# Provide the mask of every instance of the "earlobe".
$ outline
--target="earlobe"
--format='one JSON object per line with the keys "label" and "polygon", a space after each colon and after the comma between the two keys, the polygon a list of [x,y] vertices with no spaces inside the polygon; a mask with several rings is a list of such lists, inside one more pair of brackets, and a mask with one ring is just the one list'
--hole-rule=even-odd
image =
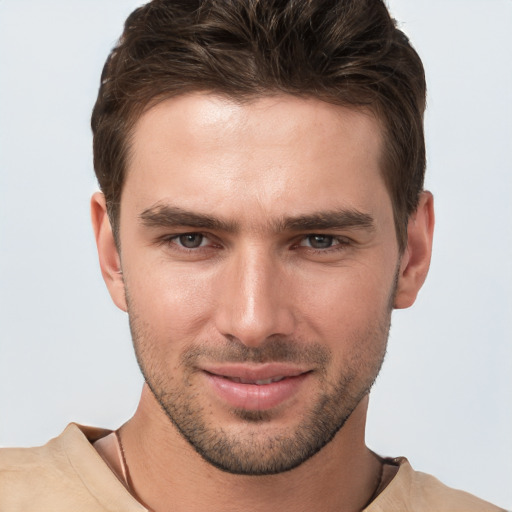
{"label": "earlobe", "polygon": [[91,218],[97,246],[100,266],[103,277],[112,299],[117,306],[123,311],[127,311],[124,283],[121,266],[121,261],[118,249],[116,245],[106,207],[105,196],[100,192],[96,192],[91,199]]}
{"label": "earlobe", "polygon": [[417,210],[411,215],[408,225],[408,237],[407,246],[402,257],[399,271],[397,287],[394,303],[394,308],[399,309],[410,307],[414,302],[418,293],[426,278],[430,263],[432,248],[434,221],[433,195],[429,192],[424,190],[421,194]]}

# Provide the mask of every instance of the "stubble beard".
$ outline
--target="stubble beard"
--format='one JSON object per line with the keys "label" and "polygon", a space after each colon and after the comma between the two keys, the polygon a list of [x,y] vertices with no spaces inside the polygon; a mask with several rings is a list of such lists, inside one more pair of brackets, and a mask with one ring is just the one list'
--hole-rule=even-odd
{"label": "stubble beard", "polygon": [[[291,470],[306,461],[327,445],[342,428],[358,404],[369,392],[380,370],[385,354],[391,315],[390,310],[356,339],[342,340],[358,350],[343,365],[336,378],[330,377],[328,371],[332,358],[330,351],[319,343],[305,343],[300,340],[271,337],[258,347],[247,347],[237,340],[226,339],[223,347],[209,347],[207,343],[194,345],[181,354],[179,365],[181,373],[180,380],[173,374],[154,348],[159,345],[136,315],[133,308],[129,307],[130,326],[137,359],[146,383],[170,421],[203,459],[221,470],[237,475],[271,475]],[[273,412],[235,409],[231,412],[240,426],[237,430],[228,429],[209,421],[209,415],[202,403],[201,389],[194,387],[194,379],[200,361],[231,362],[289,362],[317,368],[315,377],[320,384],[313,404],[296,425],[279,429],[267,428],[272,426]]]}

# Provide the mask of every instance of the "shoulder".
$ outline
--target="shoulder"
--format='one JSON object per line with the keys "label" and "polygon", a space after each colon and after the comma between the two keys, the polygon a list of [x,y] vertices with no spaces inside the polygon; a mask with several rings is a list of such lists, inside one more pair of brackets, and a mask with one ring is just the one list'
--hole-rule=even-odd
{"label": "shoulder", "polygon": [[0,510],[18,510],[17,506],[27,506],[30,511],[29,503],[36,497],[51,494],[58,494],[69,486],[73,487],[77,486],[75,474],[67,456],[63,443],[57,438],[43,446],[31,448],[7,448],[0,450]]}
{"label": "shoulder", "polygon": [[368,506],[365,512],[387,512],[391,510],[397,512],[414,510],[416,512],[429,512],[434,510],[438,512],[505,512],[504,510],[467,492],[451,488],[447,486],[431,475],[414,470],[405,458],[401,457],[393,460],[400,466],[395,477],[373,503]]}
{"label": "shoulder", "polygon": [[109,432],[101,429],[79,427],[71,423],[60,436],[51,440],[43,446],[31,448],[5,448],[0,451],[0,512],[39,512],[43,510],[62,511],[95,511],[118,510],[102,503],[117,494],[124,495],[125,501],[129,499],[124,488],[97,454],[91,442]]}

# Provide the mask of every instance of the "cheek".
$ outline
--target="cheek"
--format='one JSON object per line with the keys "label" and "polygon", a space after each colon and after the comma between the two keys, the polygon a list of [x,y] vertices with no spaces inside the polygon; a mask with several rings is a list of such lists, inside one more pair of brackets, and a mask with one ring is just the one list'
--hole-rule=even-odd
{"label": "cheek", "polygon": [[297,291],[296,296],[302,296],[301,307],[303,317],[308,325],[314,330],[314,335],[334,345],[340,350],[340,343],[348,349],[351,344],[364,342],[364,339],[374,337],[369,333],[384,330],[390,314],[390,299],[394,286],[394,271],[376,272],[373,267],[360,265],[356,267],[336,269],[336,272],[319,272],[313,279],[301,280],[295,284],[303,291]]}
{"label": "cheek", "polygon": [[143,269],[139,268],[135,271],[128,270],[125,274],[125,282],[129,305],[129,313],[136,316],[138,324],[143,322],[146,330],[151,332],[153,337],[175,342],[185,341],[197,338],[205,324],[205,319],[209,316],[213,301],[209,286],[205,286],[205,277],[180,268],[172,267],[164,262],[158,263],[154,262]]}

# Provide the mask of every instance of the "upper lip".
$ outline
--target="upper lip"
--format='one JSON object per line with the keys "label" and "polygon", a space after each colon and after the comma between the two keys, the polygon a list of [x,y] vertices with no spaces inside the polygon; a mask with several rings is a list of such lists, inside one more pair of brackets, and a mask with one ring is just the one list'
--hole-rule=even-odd
{"label": "upper lip", "polygon": [[229,364],[207,365],[203,366],[202,370],[208,373],[222,377],[240,379],[244,381],[262,381],[270,379],[292,377],[301,375],[310,371],[310,370],[286,363],[269,363],[253,365],[249,365],[245,363],[240,363],[236,364]]}

